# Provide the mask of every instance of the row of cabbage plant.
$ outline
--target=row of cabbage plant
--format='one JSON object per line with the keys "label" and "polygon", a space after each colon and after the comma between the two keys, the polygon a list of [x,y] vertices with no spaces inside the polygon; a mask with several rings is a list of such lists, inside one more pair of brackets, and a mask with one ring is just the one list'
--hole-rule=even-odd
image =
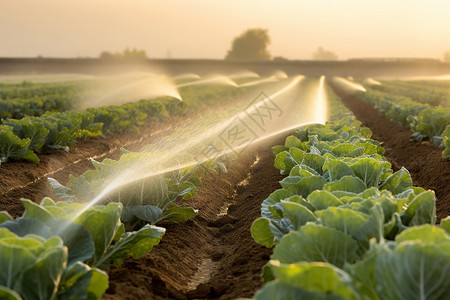
{"label": "row of cabbage plant", "polygon": [[413,186],[410,174],[404,167],[394,173],[390,164],[383,156],[383,149],[379,143],[370,139],[371,131],[361,125],[329,91],[333,113],[332,122],[326,125],[313,125],[298,130],[286,139],[285,145],[274,147],[275,165],[286,177],[280,183],[282,188],[272,193],[262,204],[261,217],[252,224],[251,232],[256,242],[267,247],[274,247],[271,259],[263,270],[264,287],[255,294],[255,299],[448,299],[450,269],[444,267],[450,264],[450,218],[442,220],[440,226],[436,226],[435,204],[436,200],[434,192]]}
{"label": "row of cabbage plant", "polygon": [[366,85],[367,91],[364,92],[360,91],[349,90],[335,82],[334,83],[337,87],[347,93],[355,93],[357,98],[370,104],[382,114],[393,122],[398,124],[405,128],[409,128],[413,133],[411,136],[411,141],[422,142],[428,141],[437,147],[446,147],[441,157],[446,158],[450,156],[450,149],[444,140],[449,138],[448,133],[450,130],[450,108],[441,106],[432,106],[428,104],[416,101],[403,95],[392,94],[387,92],[373,89],[375,86]]}

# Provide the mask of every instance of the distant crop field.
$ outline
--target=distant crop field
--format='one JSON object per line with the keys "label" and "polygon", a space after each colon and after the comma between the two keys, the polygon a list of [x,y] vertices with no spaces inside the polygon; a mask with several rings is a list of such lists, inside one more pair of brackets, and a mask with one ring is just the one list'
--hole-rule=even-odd
{"label": "distant crop field", "polygon": [[0,77],[0,209],[0,262],[4,274],[0,278],[0,299],[168,299],[233,299],[247,297],[264,299],[444,299],[448,290],[448,270],[442,266],[449,265],[450,215],[450,82],[431,80],[389,80],[376,78],[291,75],[292,70],[278,69],[268,75],[268,69],[262,74],[252,71],[200,75],[191,70],[175,75],[154,71],[101,75],[44,75]]}

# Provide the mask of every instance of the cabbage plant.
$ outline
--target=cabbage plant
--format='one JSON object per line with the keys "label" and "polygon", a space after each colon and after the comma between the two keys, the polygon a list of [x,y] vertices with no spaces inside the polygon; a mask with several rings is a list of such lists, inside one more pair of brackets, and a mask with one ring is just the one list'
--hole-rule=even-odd
{"label": "cabbage plant", "polygon": [[122,207],[121,203],[111,203],[107,205],[88,206],[80,204],[61,202],[56,203],[49,198],[44,198],[40,205],[26,199],[22,199],[25,209],[23,216],[14,220],[7,212],[0,212],[0,264],[2,271],[0,277],[0,293],[18,299],[99,299],[108,286],[108,275],[100,269],[107,269],[111,264],[120,265],[126,257],[140,258],[158,244],[166,229],[150,225],[146,225],[134,232],[126,232],[120,218]]}

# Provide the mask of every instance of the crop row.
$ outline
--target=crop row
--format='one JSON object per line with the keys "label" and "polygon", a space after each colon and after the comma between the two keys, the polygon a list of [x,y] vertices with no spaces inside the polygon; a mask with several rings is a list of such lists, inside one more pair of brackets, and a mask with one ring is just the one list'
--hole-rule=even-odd
{"label": "crop row", "polygon": [[41,97],[51,95],[67,94],[71,94],[76,93],[79,89],[81,82],[69,82],[47,83],[34,83],[26,81],[16,84],[10,84],[0,83],[0,99],[4,100],[9,99]]}
{"label": "crop row", "polygon": [[[153,246],[158,244],[166,229],[154,225],[162,221],[177,222],[197,216],[197,210],[179,203],[184,199],[191,199],[196,193],[202,177],[218,170],[226,171],[224,165],[215,161],[208,161],[178,170],[152,175],[141,174],[141,178],[136,178],[130,181],[130,172],[135,173],[137,169],[149,162],[151,156],[156,154],[145,151],[130,152],[123,149],[123,155],[117,160],[106,159],[101,162],[92,160],[94,170],[89,170],[77,178],[71,175],[66,187],[53,179],[49,179],[56,195],[64,201],[57,202],[45,197],[39,205],[25,199],[21,200],[26,208],[23,216],[14,220],[7,212],[0,212],[0,267],[8,270],[0,275],[0,298],[19,299],[99,299],[108,287],[108,275],[104,272],[111,264],[120,265],[126,257],[138,258],[149,252]],[[188,109],[184,103],[168,101],[164,104],[153,101],[140,101],[134,104],[96,109],[88,109],[89,113],[99,110],[109,113],[123,110],[128,107],[143,116],[160,117],[169,113],[184,113]],[[106,119],[107,113],[100,129],[110,128],[116,130],[129,128],[122,116]],[[157,114],[153,108],[145,114],[148,104],[161,106],[161,110]],[[134,115],[129,118],[144,122],[145,118]],[[145,170],[155,170],[155,164]],[[30,278],[40,278],[40,280],[30,280]],[[196,103],[191,99],[192,106]],[[117,177],[122,179],[119,183]]]}
{"label": "crop row", "polygon": [[138,132],[140,126],[152,120],[159,120],[171,115],[183,114],[190,110],[201,108],[225,98],[244,93],[246,88],[237,89],[233,87],[214,86],[204,87],[184,87],[181,92],[186,102],[181,102],[172,98],[162,98],[151,100],[141,100],[137,102],[124,104],[120,106],[109,106],[98,108],[90,108],[82,112],[69,111],[65,112],[47,112],[39,117],[28,116],[21,119],[3,119],[0,128],[0,164],[12,159],[16,160],[21,159],[36,163],[40,160],[35,153],[44,153],[54,149],[63,149],[67,151],[76,144],[76,140],[84,137],[111,134],[129,130]]}
{"label": "crop row", "polygon": [[416,80],[409,83],[414,83],[414,84],[426,87],[432,87],[441,89],[448,90],[450,89],[450,80],[446,79],[448,80]]}
{"label": "crop row", "polygon": [[56,194],[65,201],[55,202],[49,198],[44,198],[40,205],[25,199],[22,200],[25,210],[23,216],[14,220],[7,212],[0,212],[0,266],[4,271],[0,276],[0,299],[99,299],[108,287],[108,276],[103,270],[108,269],[111,264],[120,265],[126,257],[140,258],[158,244],[166,229],[153,225],[163,220],[177,222],[194,217],[198,212],[192,208],[179,204],[180,199],[189,199],[194,196],[203,176],[213,171],[225,168],[222,164],[211,161],[163,174],[145,177],[118,187],[94,203],[89,204],[97,195],[110,186],[115,176],[125,173],[148,160],[148,153],[142,152],[136,153],[125,151],[118,161],[109,159],[99,162],[92,160],[95,169],[86,172],[77,178],[71,176],[67,187],[53,179],[49,179]]}
{"label": "crop row", "polygon": [[411,137],[412,141],[420,142],[429,140],[437,147],[446,147],[442,155],[445,158],[450,156],[450,150],[448,142],[444,142],[444,139],[448,141],[450,129],[450,108],[440,107],[432,107],[426,104],[416,102],[407,97],[395,95],[378,91],[368,88],[366,92],[357,92],[356,96],[360,99],[370,104],[382,114],[395,123],[400,125],[405,128],[409,128],[413,133]]}
{"label": "crop row", "polygon": [[381,81],[382,85],[371,85],[372,89],[396,95],[401,96],[407,97],[417,102],[418,102],[434,106],[450,107],[450,90],[436,86],[425,85],[426,83],[415,82],[395,81]]}
{"label": "crop row", "polygon": [[28,116],[39,116],[48,111],[55,112],[62,112],[70,109],[78,102],[79,102],[88,91],[92,89],[88,85],[77,82],[73,82],[49,84],[39,84],[27,82],[19,84],[0,84],[0,119],[10,118],[19,119]]}
{"label": "crop row", "polygon": [[152,249],[154,245],[158,244],[165,230],[159,227],[147,225],[134,232],[125,232],[124,226],[120,219],[122,208],[121,203],[111,203],[105,206],[93,206],[84,210],[80,204],[71,204],[63,202],[54,203],[50,198],[44,198],[39,206],[28,200],[22,200],[26,210],[22,217],[14,220],[5,212],[0,213],[0,263],[2,271],[0,278],[0,298],[5,299],[98,299],[104,292],[108,286],[108,275],[100,269],[108,268],[111,263],[118,265],[128,256],[136,258],[140,257]]}
{"label": "crop row", "polygon": [[370,139],[371,132],[360,124],[337,100],[332,100],[333,121],[326,125],[312,125],[298,130],[286,139],[285,145],[272,147],[276,155],[275,165],[286,177],[280,183],[282,188],[272,193],[262,204],[261,217],[254,222],[251,229],[255,241],[267,247],[274,247],[270,262],[264,267],[262,277],[266,285],[254,295],[258,299],[448,299],[450,269],[446,268],[450,263],[450,219],[441,220],[441,227],[435,226],[435,193],[413,186],[409,172],[404,168],[394,173],[383,155],[384,150],[378,142]]}
{"label": "crop row", "polygon": [[40,117],[26,117],[18,120],[14,119],[7,119],[2,121],[3,125],[0,125],[0,163],[4,163],[10,159],[24,159],[36,163],[40,160],[35,153],[47,152],[51,149],[63,149],[68,151],[70,147],[74,146],[77,139],[89,136],[96,136],[104,134],[119,132],[130,129],[135,129],[139,126],[152,119],[164,117],[168,115],[167,108],[176,108],[177,106],[169,102],[155,101],[141,101],[136,103],[119,106],[110,106],[101,108],[89,109],[84,112],[48,112]]}
{"label": "crop row", "polygon": [[[41,84],[26,82],[19,84],[0,84],[0,119],[4,119],[8,118],[19,119],[28,116],[40,116],[46,112],[61,112],[73,109],[79,106],[84,102],[89,102],[89,99],[95,100],[100,97],[104,97],[105,92],[110,92],[116,90],[120,91],[122,89],[116,87],[126,87],[127,80],[123,79],[116,79],[104,80],[100,79],[92,80],[86,81],[78,81],[48,84]],[[217,101],[217,93],[225,97],[239,94],[246,88],[231,88],[228,86],[217,86],[213,88],[206,89],[202,88],[197,85],[191,86],[187,85],[179,88],[184,100],[188,102],[192,99],[197,103],[202,103],[202,105],[210,104]],[[186,80],[175,79],[172,80],[176,83],[187,83]]]}

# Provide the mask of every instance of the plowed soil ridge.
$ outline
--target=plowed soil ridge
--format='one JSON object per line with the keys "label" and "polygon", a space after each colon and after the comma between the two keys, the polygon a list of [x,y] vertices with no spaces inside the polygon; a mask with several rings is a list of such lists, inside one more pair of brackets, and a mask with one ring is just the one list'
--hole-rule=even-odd
{"label": "plowed soil ridge", "polygon": [[[283,178],[273,166],[272,146],[283,142],[284,137],[279,136],[250,147],[228,166],[228,173],[211,174],[204,179],[195,198],[183,204],[199,209],[199,214],[194,219],[175,224],[171,223],[158,224],[165,227],[167,231],[160,244],[140,260],[127,259],[122,266],[108,270],[110,277],[110,287],[103,299],[234,299],[240,297],[251,297],[262,284],[260,277],[262,267],[269,259],[272,251],[255,243],[250,233],[251,223],[260,216],[261,203],[272,192],[280,187],[278,181]],[[66,185],[70,174],[78,176],[87,170],[93,168],[89,158],[100,160],[106,158],[119,159],[121,146],[134,152],[168,134],[180,126],[189,126],[189,120],[195,121],[205,110],[186,116],[177,116],[161,121],[148,124],[140,128],[140,134],[128,132],[111,136],[90,138],[78,141],[77,146],[68,153],[59,150],[47,155],[39,155],[40,163],[35,165],[27,162],[9,162],[0,166],[0,177],[2,181],[0,188],[0,210],[5,210],[15,217],[21,216],[24,208],[19,198],[26,198],[39,203],[44,196],[56,198],[47,180],[49,175]],[[216,109],[227,103],[206,109]]]}
{"label": "plowed soil ridge", "polygon": [[[284,137],[276,137],[247,149],[228,167],[228,173],[211,174],[204,179],[195,198],[184,204],[199,209],[199,215],[192,220],[175,224],[169,223],[162,224],[167,231],[160,244],[141,260],[128,259],[119,269],[112,267],[108,272],[110,276],[110,287],[103,299],[234,299],[240,297],[251,297],[257,289],[261,287],[260,273],[263,266],[269,259],[272,251],[255,243],[250,233],[251,223],[260,216],[261,203],[272,192],[278,188],[282,177],[273,166],[273,156],[271,146],[282,143]],[[67,182],[69,174],[77,176],[92,168],[90,158],[94,157],[100,160],[106,157],[117,159],[121,154],[120,148],[125,146],[128,150],[136,150],[170,132],[170,128],[176,127],[177,120],[172,119],[150,125],[141,128],[141,134],[125,133],[103,138],[98,137],[79,141],[77,146],[68,153],[61,151],[56,151],[49,155],[40,155],[41,162],[36,165],[24,162],[15,162],[3,164],[0,168],[0,177],[3,183],[0,187],[0,210],[6,210],[15,217],[21,216],[24,208],[19,198],[26,198],[39,203],[44,196],[55,197],[47,180],[49,175],[63,183]]]}
{"label": "plowed soil ridge", "polygon": [[177,119],[173,118],[164,121],[151,123],[141,127],[140,134],[130,132],[126,132],[105,137],[92,137],[79,141],[76,147],[67,152],[60,150],[54,151],[50,154],[39,155],[40,162],[36,164],[21,161],[4,163],[0,167],[0,177],[2,181],[2,185],[0,185],[0,210],[7,210],[13,217],[21,216],[24,208],[19,198],[26,198],[36,202],[40,202],[42,198],[47,196],[51,197],[55,196],[47,180],[48,177],[53,177],[64,184],[68,182],[69,174],[76,176],[80,175],[89,169],[94,169],[89,159],[93,158],[100,161],[107,157],[114,159],[118,159],[122,153],[120,149],[125,148],[132,151],[137,151],[143,146],[158,138],[158,137],[169,133]]}
{"label": "plowed soil ridge", "polygon": [[446,159],[442,159],[442,148],[437,148],[410,141],[412,132],[399,126],[380,114],[375,108],[354,96],[340,89],[336,86],[332,86],[336,94],[340,96],[342,101],[346,107],[350,109],[359,121],[373,132],[372,138],[382,143],[385,150],[385,156],[392,165],[394,170],[398,170],[403,166],[410,172],[414,185],[427,189],[434,190],[437,198],[436,209],[437,217],[438,221],[450,215],[450,160]]}
{"label": "plowed soil ridge", "polygon": [[[255,243],[250,233],[251,223],[260,216],[261,203],[277,188],[282,177],[273,166],[273,157],[271,146],[283,142],[279,137],[263,144],[255,145],[245,151],[237,160],[232,162],[227,173],[212,174],[204,179],[195,198],[186,204],[199,209],[199,215],[192,220],[175,224],[167,223],[161,225],[168,229],[160,244],[140,260],[127,259],[121,267],[109,269],[110,287],[102,299],[235,299],[239,297],[251,297],[262,284],[260,277],[262,267],[267,262],[272,251]],[[200,274],[208,279],[200,283],[194,290],[192,287],[192,279]],[[226,214],[222,215],[224,205],[230,205]]]}

